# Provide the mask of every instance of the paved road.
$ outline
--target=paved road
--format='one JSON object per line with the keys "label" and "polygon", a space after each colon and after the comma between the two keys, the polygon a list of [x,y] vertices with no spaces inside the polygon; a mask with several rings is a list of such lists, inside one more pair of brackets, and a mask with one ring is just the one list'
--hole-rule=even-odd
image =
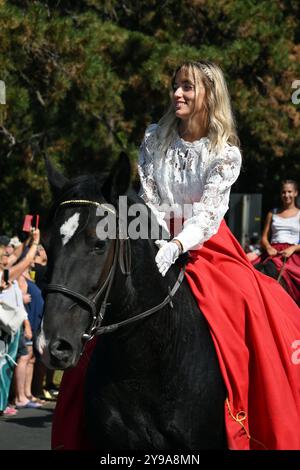
{"label": "paved road", "polygon": [[19,410],[17,415],[9,417],[0,417],[0,450],[49,450],[51,447],[51,427],[53,412],[55,406],[55,402],[48,402],[39,409],[27,409]]}

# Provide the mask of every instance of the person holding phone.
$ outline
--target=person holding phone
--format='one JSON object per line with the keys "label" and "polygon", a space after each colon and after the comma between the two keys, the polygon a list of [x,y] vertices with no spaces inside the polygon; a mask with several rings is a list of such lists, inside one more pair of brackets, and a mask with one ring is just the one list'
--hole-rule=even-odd
{"label": "person holding phone", "polygon": [[39,228],[39,216],[38,214],[32,215],[27,214],[24,219],[23,228],[23,232],[31,232],[31,231],[36,229]]}

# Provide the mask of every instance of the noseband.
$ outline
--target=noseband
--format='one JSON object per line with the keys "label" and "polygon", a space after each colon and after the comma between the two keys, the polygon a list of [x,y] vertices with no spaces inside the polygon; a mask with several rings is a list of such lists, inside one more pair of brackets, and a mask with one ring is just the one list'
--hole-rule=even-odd
{"label": "noseband", "polygon": [[[113,259],[106,278],[96,293],[91,299],[61,284],[48,284],[44,291],[47,293],[59,293],[71,298],[79,304],[83,304],[90,312],[92,316],[92,321],[90,326],[87,331],[82,336],[83,341],[89,341],[96,335],[113,332],[120,327],[146,317],[158,311],[169,304],[173,309],[173,304],[172,299],[182,282],[184,277],[185,267],[182,268],[175,284],[172,289],[169,286],[167,297],[158,305],[148,310],[121,322],[106,326],[101,326],[108,304],[108,299],[115,276],[118,260],[122,274],[126,275],[130,275],[131,271],[131,254],[130,241],[128,238],[124,240],[116,237],[114,247]],[[92,205],[103,208],[113,213],[118,217],[117,213],[104,204],[95,201],[83,200],[69,200],[61,203],[60,206],[73,205]],[[98,308],[98,301],[103,294],[104,296],[99,309]]]}

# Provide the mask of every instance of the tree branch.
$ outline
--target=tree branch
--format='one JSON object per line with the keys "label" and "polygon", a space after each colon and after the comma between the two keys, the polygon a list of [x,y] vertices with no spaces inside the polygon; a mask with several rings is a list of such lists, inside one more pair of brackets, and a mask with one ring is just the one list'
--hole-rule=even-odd
{"label": "tree branch", "polygon": [[9,142],[9,146],[11,147],[15,145],[16,144],[16,140],[14,136],[2,125],[0,127],[0,134],[2,134],[7,138]]}

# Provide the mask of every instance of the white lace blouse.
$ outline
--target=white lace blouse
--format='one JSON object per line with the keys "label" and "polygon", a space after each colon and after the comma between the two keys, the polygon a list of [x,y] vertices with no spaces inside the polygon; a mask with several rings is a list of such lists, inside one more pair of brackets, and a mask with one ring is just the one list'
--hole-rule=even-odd
{"label": "white lace blouse", "polygon": [[208,151],[209,139],[205,137],[192,143],[185,141],[175,134],[164,156],[158,148],[156,133],[157,124],[152,124],[147,129],[141,146],[138,166],[141,183],[140,195],[151,209],[161,225],[165,226],[165,221],[168,217],[166,208],[171,206],[174,210],[185,214],[183,227],[176,237],[182,244],[184,251],[197,248],[217,232],[223,217],[228,210],[228,206],[231,186],[236,180],[239,174],[241,165],[241,155],[239,149],[234,146],[226,145],[224,151],[219,156]]}

